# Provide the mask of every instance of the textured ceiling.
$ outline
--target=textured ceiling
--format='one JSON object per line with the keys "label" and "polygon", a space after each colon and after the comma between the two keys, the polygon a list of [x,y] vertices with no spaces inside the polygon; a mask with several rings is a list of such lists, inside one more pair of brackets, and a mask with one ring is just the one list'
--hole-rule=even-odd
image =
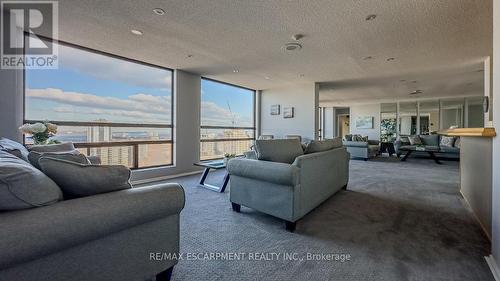
{"label": "textured ceiling", "polygon": [[[59,0],[59,36],[61,40],[172,68],[181,69],[212,78],[256,89],[265,89],[307,82],[321,82],[321,101],[337,101],[350,99],[391,97],[405,95],[416,87],[424,91],[423,95],[449,95],[481,89],[482,74],[475,70],[482,68],[480,61],[492,51],[492,0],[355,0],[305,0],[301,1],[275,0],[186,0],[166,1],[110,0],[102,1],[80,0]],[[282,52],[281,45],[291,41],[291,36],[298,33],[305,35],[300,41],[304,49],[291,53]],[[167,13],[162,16],[153,15],[152,8],[163,8]],[[136,36],[130,33],[130,28],[144,31],[144,36]],[[364,20],[368,14],[377,14],[376,20],[368,21]],[[401,78],[418,83],[399,82]],[[239,73],[232,73],[235,68],[239,69]],[[368,60],[362,60],[368,56],[374,57]],[[385,61],[392,56],[394,61]]]}

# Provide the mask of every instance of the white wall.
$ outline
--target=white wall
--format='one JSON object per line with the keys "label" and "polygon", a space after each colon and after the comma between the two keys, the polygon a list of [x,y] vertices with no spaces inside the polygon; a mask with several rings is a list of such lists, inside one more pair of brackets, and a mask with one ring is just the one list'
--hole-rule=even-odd
{"label": "white wall", "polygon": [[[358,134],[363,136],[367,136],[371,140],[380,140],[380,105],[378,102],[377,104],[355,105],[350,107],[350,134]],[[375,118],[374,119],[373,129],[356,129],[356,121],[358,117],[367,117],[367,116]]]}
{"label": "white wall", "polygon": [[[291,87],[263,90],[260,97],[261,110],[260,117],[260,132],[264,135],[274,135],[275,138],[282,138],[288,135],[300,135],[306,139],[314,139],[316,135],[318,123],[318,116],[317,112],[318,102],[318,88],[315,82]],[[295,117],[287,119],[283,118],[283,107],[295,107]],[[270,108],[272,104],[277,104],[281,105],[281,111],[280,115],[270,115]]]}
{"label": "white wall", "polygon": [[335,135],[335,109],[332,107],[325,107],[324,110],[324,116],[323,133],[323,137],[326,138],[333,138]]}
{"label": "white wall", "polygon": [[[498,172],[493,172],[492,208],[492,253],[496,261],[497,268],[500,268],[500,171],[500,137],[498,136],[493,139],[493,166],[492,170]],[[493,122],[498,134],[500,134],[500,0],[494,0],[493,3],[493,93]]]}

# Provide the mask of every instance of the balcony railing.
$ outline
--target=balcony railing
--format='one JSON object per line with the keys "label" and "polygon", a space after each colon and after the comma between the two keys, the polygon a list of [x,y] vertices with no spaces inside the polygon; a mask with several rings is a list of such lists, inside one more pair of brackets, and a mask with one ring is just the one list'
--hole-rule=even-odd
{"label": "balcony railing", "polygon": [[[59,126],[59,131],[66,127],[86,128],[90,129],[107,127],[120,129],[129,128],[133,133],[135,128],[146,128],[150,130],[158,129],[159,130],[170,130],[170,139],[156,139],[152,140],[142,139],[130,139],[122,140],[118,138],[116,140],[109,136],[109,140],[105,141],[85,142],[73,141],[75,148],[87,155],[93,155],[100,156],[103,164],[120,164],[125,165],[132,169],[139,169],[173,165],[173,159],[172,124],[144,124],[122,123],[100,122],[79,122],[57,121],[47,121],[55,124]],[[25,122],[29,123],[44,122],[39,120],[26,120]],[[122,132],[116,132],[118,134],[128,132]],[[103,136],[98,136],[98,139]]]}
{"label": "balcony railing", "polygon": [[210,160],[223,158],[225,153],[240,155],[249,150],[255,139],[255,127],[244,127],[222,126],[200,126],[202,134],[200,141],[200,160]]}

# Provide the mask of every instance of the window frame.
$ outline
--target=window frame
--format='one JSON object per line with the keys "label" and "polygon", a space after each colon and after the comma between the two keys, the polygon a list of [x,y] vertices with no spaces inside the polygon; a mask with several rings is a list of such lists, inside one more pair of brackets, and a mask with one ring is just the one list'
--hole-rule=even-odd
{"label": "window frame", "polygon": [[[201,96],[201,86],[200,89],[200,109],[199,107],[200,115],[200,128],[199,126],[200,134],[200,145],[204,142],[215,142],[238,141],[256,141],[256,132],[257,134],[256,125],[256,100],[257,90],[242,86],[210,78],[201,76],[200,84],[205,80],[225,85],[239,88],[251,91],[253,96],[252,98],[253,104],[253,127],[243,126],[218,126],[202,125],[201,114],[202,107],[201,106],[202,101]],[[228,138],[206,139],[201,139],[201,129],[234,129],[253,130],[253,138]],[[202,152],[200,147],[200,151],[199,155],[200,161],[205,161],[218,160],[224,158],[222,157],[205,159],[201,159],[201,154]]]}
{"label": "window frame", "polygon": [[[133,166],[130,170],[141,170],[162,167],[171,167],[175,166],[174,148],[175,144],[175,133],[174,126],[175,122],[174,105],[175,101],[174,88],[174,69],[134,59],[111,53],[79,45],[65,41],[55,39],[37,34],[32,34],[28,32],[24,32],[24,38],[34,35],[43,40],[63,46],[73,48],[91,53],[105,56],[116,59],[169,71],[171,74],[171,83],[170,87],[171,99],[171,120],[170,124],[150,124],[130,123],[110,122],[106,123],[98,122],[90,122],[46,120],[34,120],[26,119],[26,68],[23,68],[22,74],[23,88],[23,124],[27,123],[44,122],[50,122],[62,126],[79,126],[83,127],[87,126],[130,127],[161,128],[169,128],[171,132],[171,139],[159,141],[134,141],[94,143],[90,142],[78,143],[74,143],[75,148],[86,148],[88,153],[91,148],[122,146],[133,146]],[[138,147],[142,144],[170,144],[171,150],[170,164],[139,167],[139,152]],[[24,47],[22,56],[26,56],[26,48]],[[24,136],[23,138],[23,144],[26,145]]]}

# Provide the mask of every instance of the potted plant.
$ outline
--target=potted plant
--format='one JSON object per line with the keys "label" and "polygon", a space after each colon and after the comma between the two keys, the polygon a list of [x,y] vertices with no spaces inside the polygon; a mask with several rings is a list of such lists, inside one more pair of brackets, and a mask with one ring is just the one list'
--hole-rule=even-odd
{"label": "potted plant", "polygon": [[60,142],[56,140],[49,140],[49,138],[54,136],[57,132],[57,125],[47,122],[40,122],[32,124],[27,123],[18,128],[22,133],[27,135],[31,135],[34,143],[34,145],[42,145],[56,143]]}
{"label": "potted plant", "polygon": [[236,157],[236,154],[225,153],[224,156],[224,164],[227,165],[228,161],[231,159]]}

